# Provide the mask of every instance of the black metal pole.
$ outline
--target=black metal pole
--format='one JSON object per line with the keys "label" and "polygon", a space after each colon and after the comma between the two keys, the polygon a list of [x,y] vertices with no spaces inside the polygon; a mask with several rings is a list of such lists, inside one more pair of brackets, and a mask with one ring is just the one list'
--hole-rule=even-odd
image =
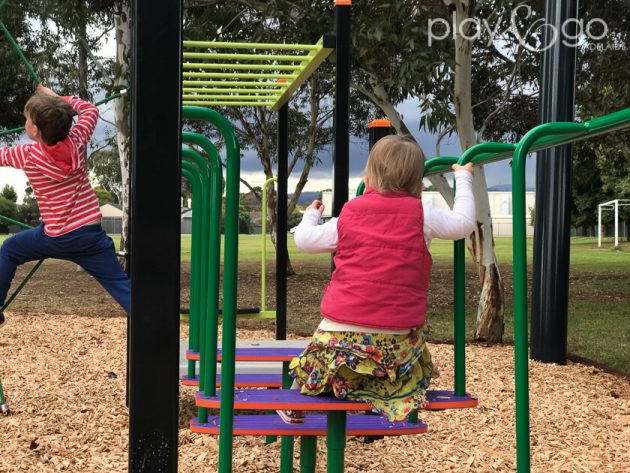
{"label": "black metal pole", "polygon": [[[531,358],[545,362],[566,364],[567,358],[568,291],[570,244],[570,210],[572,163],[572,145],[566,145],[541,152],[537,154],[533,284],[532,290],[531,345]],[[545,16],[547,24],[552,25],[558,34],[553,45],[546,43],[549,47],[542,55],[540,86],[540,123],[556,121],[575,121],[575,90],[576,48],[565,43],[564,39],[575,36],[578,0],[545,0]],[[552,29],[546,28],[544,41],[550,41]]]}
{"label": "black metal pole", "polygon": [[350,31],[350,21],[351,7],[350,2],[335,0],[335,26],[336,46],[335,55],[336,59],[335,76],[335,101],[333,126],[334,132],[333,167],[333,189],[332,216],[335,217],[339,215],[343,206],[348,199],[349,185],[349,105],[350,49],[351,40]]}
{"label": "black metal pole", "polygon": [[369,141],[369,150],[371,150],[375,143],[382,138],[389,135],[394,134],[394,131],[389,120],[378,119],[373,121],[368,125]]}
{"label": "black metal pole", "polygon": [[287,208],[288,194],[287,190],[288,172],[288,103],[285,103],[278,111],[278,133],[277,138],[278,142],[277,195],[277,220],[276,249],[276,340],[286,340],[287,322],[287,263],[288,259],[287,238]]}
{"label": "black metal pole", "polygon": [[[132,217],[130,249],[131,273],[130,360],[129,471],[135,473],[155,472],[176,473],[178,464],[179,311],[180,269],[180,214],[181,90],[182,1],[169,2],[157,8],[154,3],[134,0],[132,4],[133,32],[132,109],[132,183],[131,196]],[[155,189],[160,189],[160,205],[155,205]]]}

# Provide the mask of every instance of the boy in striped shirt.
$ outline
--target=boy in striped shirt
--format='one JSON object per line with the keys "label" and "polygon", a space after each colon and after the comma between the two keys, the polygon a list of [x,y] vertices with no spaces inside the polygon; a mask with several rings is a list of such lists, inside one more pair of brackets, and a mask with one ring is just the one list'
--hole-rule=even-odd
{"label": "boy in striped shirt", "polygon": [[[61,97],[48,88],[39,84],[37,93],[30,98],[24,109],[26,135],[36,143],[0,148],[0,165],[21,169],[25,172],[37,200],[42,220],[38,226],[18,233],[5,240],[0,250],[0,307],[3,306],[17,267],[29,261],[50,258],[69,260],[81,266],[99,282],[129,314],[130,282],[117,260],[113,243],[101,227],[101,214],[98,202],[88,178],[86,163],[88,142],[95,129],[99,113],[97,107],[77,97]],[[72,116],[78,114],[77,124],[72,126]],[[0,326],[4,323],[4,314],[0,311]]]}

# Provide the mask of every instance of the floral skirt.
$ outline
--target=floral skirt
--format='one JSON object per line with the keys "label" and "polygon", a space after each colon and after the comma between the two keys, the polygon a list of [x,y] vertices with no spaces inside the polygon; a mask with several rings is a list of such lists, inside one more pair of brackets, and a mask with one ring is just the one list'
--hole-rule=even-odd
{"label": "floral skirt", "polygon": [[313,395],[332,393],[338,398],[368,402],[373,410],[387,417],[389,421],[402,421],[415,409],[424,407],[426,403],[426,390],[432,377],[437,377],[438,373],[432,362],[430,353],[425,343],[427,332],[423,330],[413,330],[405,335],[353,332],[343,332],[325,331],[318,329],[313,336],[312,340],[303,353],[290,362],[290,375],[296,379],[302,394]]}

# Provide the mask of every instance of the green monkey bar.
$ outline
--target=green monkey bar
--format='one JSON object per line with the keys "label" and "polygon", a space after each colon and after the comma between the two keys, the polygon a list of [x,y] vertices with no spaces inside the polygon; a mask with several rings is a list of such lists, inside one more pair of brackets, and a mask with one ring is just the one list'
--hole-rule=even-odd
{"label": "green monkey bar", "polygon": [[[315,44],[264,44],[229,42],[184,41],[182,95],[183,105],[220,106],[264,106],[276,112],[310,76],[317,68],[334,50],[335,41],[333,36],[324,36]],[[249,52],[223,52],[232,50]],[[284,54],[278,54],[274,52],[279,50]]]}

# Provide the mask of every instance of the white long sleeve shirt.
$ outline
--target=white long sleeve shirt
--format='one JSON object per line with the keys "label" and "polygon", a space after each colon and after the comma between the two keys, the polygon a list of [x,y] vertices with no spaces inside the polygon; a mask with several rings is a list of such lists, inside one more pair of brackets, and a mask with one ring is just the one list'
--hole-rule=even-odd
{"label": "white long sleeve shirt", "polygon": [[[475,208],[472,190],[472,175],[466,171],[456,171],[455,176],[457,189],[453,209],[449,210],[438,208],[429,203],[423,204],[424,218],[423,234],[428,247],[433,238],[456,240],[467,237],[475,229]],[[304,213],[303,217],[294,234],[294,240],[297,247],[305,253],[317,253],[334,252],[338,241],[337,224],[337,217],[333,218],[319,226],[320,214],[316,209],[309,209]]]}
{"label": "white long sleeve shirt", "polygon": [[[474,230],[476,223],[475,205],[472,189],[472,174],[466,171],[456,171],[455,176],[457,190],[453,210],[448,210],[435,207],[431,204],[423,204],[424,219],[423,234],[428,248],[433,238],[456,240],[467,237]],[[333,218],[319,226],[320,212],[314,209],[309,209],[304,213],[303,217],[294,234],[294,240],[297,247],[306,253],[318,253],[335,252],[338,240],[337,217]],[[349,325],[331,321],[324,318],[318,327],[322,330],[335,331],[374,332],[374,328]],[[398,334],[407,332],[380,329],[378,332]]]}

